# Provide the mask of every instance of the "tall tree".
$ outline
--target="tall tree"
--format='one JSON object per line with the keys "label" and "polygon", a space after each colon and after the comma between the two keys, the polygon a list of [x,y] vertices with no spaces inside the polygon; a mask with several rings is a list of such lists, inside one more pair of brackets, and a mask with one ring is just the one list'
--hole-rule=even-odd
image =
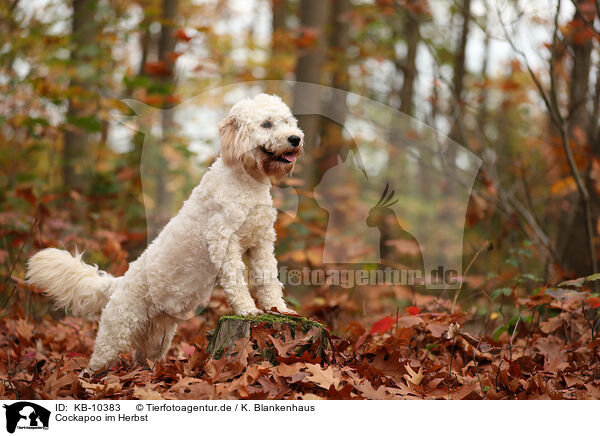
{"label": "tall tree", "polygon": [[[320,84],[323,77],[323,67],[327,45],[327,36],[325,31],[330,9],[330,2],[322,0],[300,0],[300,18],[301,30],[300,43],[302,51],[298,59],[296,69],[296,81]],[[319,126],[319,116],[321,100],[320,92],[314,91],[308,92],[300,86],[295,88],[293,105],[295,110],[302,108],[302,112],[309,114],[299,117],[299,123],[305,135],[305,142],[309,148],[315,146],[318,138]]]}
{"label": "tall tree", "polygon": [[421,0],[407,2],[403,9],[403,29],[395,29],[397,34],[401,30],[404,34],[407,49],[405,59],[396,58],[396,68],[401,70],[403,74],[402,86],[400,92],[400,110],[407,114],[412,115],[414,111],[414,86],[417,74],[416,61],[419,38],[419,17],[417,12],[414,7],[416,3],[421,3]]}
{"label": "tall tree", "polygon": [[454,65],[454,69],[452,81],[452,90],[455,102],[453,106],[455,109],[453,126],[450,137],[459,143],[463,143],[465,139],[462,129],[463,103],[463,97],[464,83],[466,71],[466,53],[471,15],[471,0],[462,0],[461,5],[461,14],[462,22],[457,46],[455,54]]}
{"label": "tall tree", "polygon": [[284,57],[286,50],[286,41],[287,29],[286,20],[289,8],[287,0],[272,0],[272,30],[271,53],[269,73],[269,79],[283,79],[286,70],[282,67]]}
{"label": "tall tree", "polygon": [[[332,29],[330,43],[331,47],[330,52],[331,60],[334,64],[332,82],[332,87],[343,90],[348,90],[349,86],[348,79],[348,66],[349,62],[347,52],[349,45],[349,27],[348,14],[351,9],[351,5],[350,0],[335,0],[333,4],[331,15],[331,27]],[[339,93],[334,93],[329,103],[330,111],[334,111],[339,122],[344,122],[347,108],[345,94]]]}
{"label": "tall tree", "polygon": [[[589,125],[593,121],[589,103],[592,93],[590,87],[590,77],[592,61],[592,36],[589,25],[595,21],[592,3],[588,0],[573,0],[576,7],[574,13],[573,18],[569,24],[567,38],[572,57],[572,66],[570,74],[569,96],[567,122],[568,135],[574,148],[582,151],[589,147],[592,153],[600,158],[600,153],[594,153],[594,137]],[[563,262],[568,271],[578,276],[582,276],[595,272],[589,250],[581,250],[598,236],[587,224],[585,200],[589,202],[592,222],[597,222],[600,215],[600,208],[594,200],[598,200],[592,181],[588,176],[587,187],[590,199],[582,199],[578,192],[577,198],[573,200],[576,211],[570,229],[567,229],[566,242],[563,253]],[[592,242],[593,250],[596,250],[596,245]],[[588,175],[591,166],[587,168]]]}
{"label": "tall tree", "polygon": [[98,44],[99,25],[95,17],[98,7],[98,0],[72,0],[72,28],[70,40],[71,49],[71,63],[75,68],[69,92],[67,116],[68,125],[64,135],[63,160],[62,164],[63,182],[66,188],[81,191],[86,190],[85,173],[85,168],[89,166],[90,152],[90,137],[88,127],[93,126],[94,109],[92,106],[95,99],[91,98],[90,93],[95,86],[94,81],[96,80],[94,68],[99,51]]}
{"label": "tall tree", "polygon": [[323,165],[328,166],[333,162],[337,162],[336,157],[339,153],[343,154],[348,145],[343,137],[343,125],[345,121],[347,109],[346,94],[337,90],[345,91],[349,89],[348,76],[349,61],[347,51],[349,44],[349,30],[348,13],[351,7],[350,0],[338,0],[333,3],[328,27],[330,31],[327,55],[328,70],[333,71],[331,79],[331,86],[336,89],[327,102],[326,116],[331,117],[323,119],[320,127],[321,141],[321,149],[319,153],[319,162],[314,165],[322,173],[325,169]]}
{"label": "tall tree", "polygon": [[[165,68],[159,76],[163,98],[161,117],[162,130],[163,134],[161,149],[168,147],[174,133],[173,128],[173,116],[172,105],[175,86],[175,78],[174,71],[176,58],[175,53],[174,21],[177,12],[178,0],[162,0],[161,30],[158,42],[158,62]],[[161,153],[158,162],[158,167],[155,169],[157,174],[155,198],[157,210],[159,214],[159,220],[166,223],[170,216],[170,204],[171,200],[167,185],[168,169],[166,161]]]}
{"label": "tall tree", "polygon": [[[414,99],[415,83],[417,76],[417,67],[416,63],[420,32],[421,9],[426,2],[422,0],[409,0],[401,3],[396,3],[396,14],[391,17],[390,25],[393,36],[391,49],[394,53],[394,64],[397,76],[401,76],[402,82],[400,88],[394,87],[391,91],[391,101],[399,100],[399,104],[394,101],[393,106],[397,107],[401,112],[410,116],[414,115]],[[402,258],[405,253],[401,253],[388,241],[404,239],[396,222],[381,215],[377,226],[381,234],[381,241],[380,254],[382,261],[388,265],[400,265],[404,268],[412,267],[411,263]],[[407,163],[405,154],[398,148],[396,142],[403,134],[402,130],[406,128],[406,124],[402,123],[396,126],[392,126],[389,133],[391,143],[396,145],[388,150],[390,157],[394,162],[394,167],[392,171],[400,171],[405,172]],[[427,171],[423,169],[417,173],[426,178]],[[396,44],[402,44],[405,50],[396,50]],[[425,188],[430,181],[424,180],[420,187]],[[424,165],[423,161],[419,160],[418,165]]]}

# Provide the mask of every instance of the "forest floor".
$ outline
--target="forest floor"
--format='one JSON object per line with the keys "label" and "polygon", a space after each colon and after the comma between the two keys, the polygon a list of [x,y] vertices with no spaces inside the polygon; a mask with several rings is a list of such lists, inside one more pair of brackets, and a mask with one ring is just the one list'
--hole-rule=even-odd
{"label": "forest floor", "polygon": [[[336,335],[330,334],[326,340],[314,340],[314,331],[275,329],[266,324],[254,326],[250,338],[241,339],[219,359],[212,359],[207,351],[207,333],[229,310],[222,297],[216,296],[203,313],[180,325],[165,361],[149,362],[147,368],[133,367],[131,353],[122,355],[118,364],[109,371],[90,378],[79,377],[93,349],[97,322],[70,317],[56,319],[48,315],[34,321],[19,309],[7,314],[0,320],[0,346],[7,351],[0,354],[0,397],[8,399],[475,399],[600,399],[600,365],[597,358],[600,340],[597,336],[600,300],[582,288],[585,279],[565,283],[564,288],[544,288],[536,295],[526,298],[512,297],[520,315],[496,339],[478,336],[466,332],[470,315],[452,312],[442,304],[427,303],[420,307],[408,307],[401,313],[385,317],[367,326],[357,321],[336,324]],[[322,321],[324,309],[310,306],[299,312]]]}

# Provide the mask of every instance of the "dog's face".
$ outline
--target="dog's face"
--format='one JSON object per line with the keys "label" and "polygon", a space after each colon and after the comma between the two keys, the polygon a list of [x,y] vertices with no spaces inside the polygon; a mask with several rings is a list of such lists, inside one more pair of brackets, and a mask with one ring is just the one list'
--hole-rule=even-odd
{"label": "dog's face", "polygon": [[233,106],[229,114],[221,123],[219,127],[221,138],[221,156],[226,165],[232,167],[241,167],[258,181],[270,176],[280,178],[288,174],[293,170],[296,159],[302,154],[304,136],[290,110],[278,96],[260,94],[251,99],[244,99]]}

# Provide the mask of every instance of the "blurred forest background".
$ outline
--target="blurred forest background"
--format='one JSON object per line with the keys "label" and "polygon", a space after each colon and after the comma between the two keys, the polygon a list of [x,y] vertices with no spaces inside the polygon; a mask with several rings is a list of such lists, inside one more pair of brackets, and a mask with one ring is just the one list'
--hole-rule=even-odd
{"label": "blurred forest background", "polygon": [[[147,244],[140,165],[144,136],[118,124],[113,113],[134,114],[119,100],[131,97],[158,108],[172,108],[207,89],[238,82],[275,79],[316,83],[350,91],[388,105],[435,128],[484,159],[467,210],[463,253],[464,283],[460,293],[424,295],[404,286],[376,286],[347,290],[333,286],[295,287],[286,292],[299,311],[322,319],[335,329],[343,318],[367,323],[407,307],[441,310],[462,306],[486,333],[507,331],[521,316],[512,303],[566,279],[597,274],[600,225],[600,50],[600,6],[596,0],[549,1],[489,0],[7,0],[0,3],[0,302],[4,315],[40,320],[52,311],[46,299],[23,282],[25,260],[35,251],[48,245],[87,251],[84,259],[120,276]],[[319,266],[327,214],[309,211],[317,170],[333,166],[338,151],[348,144],[341,126],[316,115],[300,118],[313,159],[300,162],[293,178],[286,182],[300,194],[300,219],[281,215],[278,221],[277,258],[290,267]],[[200,178],[189,175],[215,159],[219,144],[193,148],[176,138],[162,144],[164,163],[156,176],[170,179],[169,190],[183,200]],[[395,243],[392,234],[385,246],[385,261],[394,265],[407,244]],[[156,183],[153,201],[162,201],[168,184]],[[173,122],[171,112],[163,112],[163,126]],[[331,101],[330,105],[343,111],[345,101]]]}

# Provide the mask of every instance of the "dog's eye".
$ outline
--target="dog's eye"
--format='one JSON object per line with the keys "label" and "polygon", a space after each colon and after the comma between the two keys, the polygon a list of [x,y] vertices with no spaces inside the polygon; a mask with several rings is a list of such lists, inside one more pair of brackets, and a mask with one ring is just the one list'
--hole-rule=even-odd
{"label": "dog's eye", "polygon": [[264,121],[261,125],[261,127],[266,128],[271,128],[273,125],[271,121],[269,120]]}

